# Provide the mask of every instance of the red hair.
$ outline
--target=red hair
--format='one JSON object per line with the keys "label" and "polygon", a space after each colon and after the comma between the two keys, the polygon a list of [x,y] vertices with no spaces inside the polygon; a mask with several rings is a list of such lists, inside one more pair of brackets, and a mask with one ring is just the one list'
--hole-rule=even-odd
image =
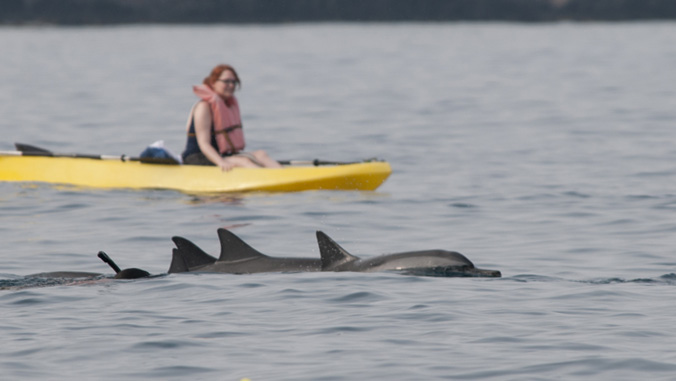
{"label": "red hair", "polygon": [[241,82],[237,73],[234,68],[230,65],[225,64],[221,64],[213,68],[209,76],[204,78],[203,83],[210,88],[212,88],[212,84],[216,82],[220,77],[223,72],[227,70],[233,73],[235,78],[237,87],[241,87]]}

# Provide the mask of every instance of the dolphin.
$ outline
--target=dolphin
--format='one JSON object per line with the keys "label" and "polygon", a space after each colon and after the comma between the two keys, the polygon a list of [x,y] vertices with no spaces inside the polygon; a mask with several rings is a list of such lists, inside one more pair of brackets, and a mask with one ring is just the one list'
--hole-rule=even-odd
{"label": "dolphin", "polygon": [[105,252],[100,251],[98,256],[115,270],[116,275],[112,276],[100,273],[93,272],[65,271],[45,272],[27,275],[20,279],[0,280],[0,290],[18,290],[28,288],[67,285],[88,284],[108,281],[112,279],[132,279],[156,277],[161,275],[150,275],[147,271],[136,268],[120,269]]}
{"label": "dolphin", "polygon": [[472,262],[463,255],[457,252],[442,250],[413,251],[383,255],[366,259],[361,259],[349,253],[323,232],[317,230],[316,234],[319,246],[322,264],[322,271],[345,271],[364,272],[395,271],[410,275],[457,277],[501,277],[500,271],[480,269],[475,267]]}
{"label": "dolphin", "polygon": [[[130,268],[121,270],[109,256],[105,252],[101,251],[97,254],[99,258],[113,268],[116,274],[112,279],[135,279],[149,277],[150,275],[147,271],[136,268]],[[65,271],[59,271],[55,272],[46,272],[28,275],[24,278],[43,278],[47,279],[62,278],[66,279],[89,278],[101,278],[108,277],[103,274],[91,272]]]}
{"label": "dolphin", "polygon": [[172,253],[172,260],[168,273],[195,272],[209,272],[239,274],[270,272],[352,271],[357,272],[396,271],[412,275],[459,277],[501,277],[500,271],[477,269],[466,257],[459,253],[441,250],[416,251],[392,254],[368,259],[361,259],[347,252],[324,233],[317,230],[317,237],[322,259],[302,258],[278,258],[265,255],[250,246],[230,231],[220,228],[218,234],[221,245],[221,253],[218,259],[206,253],[191,241],[181,237],[171,237],[176,246]]}
{"label": "dolphin", "polygon": [[178,248],[172,250],[172,260],[168,273],[195,272],[208,272],[238,274],[246,274],[268,272],[307,272],[320,271],[322,266],[321,259],[286,257],[270,257],[257,251],[231,232],[219,227],[218,234],[221,246],[221,253],[218,259],[206,253],[196,245],[187,239],[176,236],[171,238]]}

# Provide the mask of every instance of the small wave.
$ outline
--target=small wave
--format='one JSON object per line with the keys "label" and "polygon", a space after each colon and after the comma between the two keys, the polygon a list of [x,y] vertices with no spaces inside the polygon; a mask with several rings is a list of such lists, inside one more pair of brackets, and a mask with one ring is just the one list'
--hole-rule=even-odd
{"label": "small wave", "polygon": [[592,197],[591,195],[575,191],[566,191],[568,192],[563,192],[564,197],[565,196],[577,198],[588,198]]}
{"label": "small wave", "polygon": [[330,300],[333,302],[345,303],[362,302],[372,302],[381,300],[382,298],[381,296],[375,293],[367,292],[356,292],[347,295],[332,299]]}
{"label": "small wave", "polygon": [[228,338],[246,336],[250,336],[250,333],[231,331],[218,331],[214,332],[210,332],[194,336],[199,339],[211,340],[224,338]]}
{"label": "small wave", "polygon": [[20,290],[28,288],[35,288],[65,285],[83,284],[82,279],[52,278],[32,278],[27,278],[6,280],[0,280],[0,290]]}
{"label": "small wave", "polygon": [[249,288],[247,289],[256,288],[265,287],[266,285],[262,283],[258,283],[246,282],[248,283],[244,283],[237,285],[237,287],[242,288]]}
{"label": "small wave", "polygon": [[449,204],[449,206],[454,208],[469,209],[476,208],[479,206],[472,204],[468,203],[456,202],[454,203]]}
{"label": "small wave", "polygon": [[613,284],[618,283],[622,284],[629,283],[654,284],[676,285],[676,274],[670,273],[654,278],[639,278],[633,279],[611,278],[594,280],[586,281],[580,281],[584,283],[597,284]]}
{"label": "small wave", "polygon": [[665,202],[654,206],[654,209],[661,210],[676,210],[676,200],[671,200],[666,202]]}
{"label": "small wave", "polygon": [[[211,373],[217,370],[209,368],[192,366],[169,366],[167,367],[159,367],[147,372],[141,373],[129,373],[128,378],[154,379],[194,379],[197,374]],[[123,373],[121,378],[125,378]]]}
{"label": "small wave", "polygon": [[329,327],[321,329],[317,333],[321,335],[330,334],[354,333],[365,332],[371,331],[373,329],[366,327],[344,326],[337,326],[333,327]]}
{"label": "small wave", "polygon": [[147,341],[135,344],[131,350],[139,350],[140,352],[144,352],[147,350],[164,349],[183,348],[191,346],[198,346],[197,344],[182,340],[166,340],[162,341]]}
{"label": "small wave", "polygon": [[517,275],[510,277],[505,277],[500,279],[505,280],[511,280],[524,283],[531,282],[548,282],[565,281],[565,279],[556,277],[538,275],[534,274],[520,274],[522,275]]}
{"label": "small wave", "polygon": [[592,284],[601,285],[616,284],[639,283],[639,284],[676,285],[676,273],[671,273],[653,278],[645,278],[625,279],[617,277],[597,279],[587,280],[574,280],[557,277],[545,276],[530,274],[525,274],[502,278],[502,280],[509,280],[526,283],[529,282],[570,282]]}
{"label": "small wave", "polygon": [[642,194],[638,195],[627,195],[625,198],[628,200],[639,200],[637,201],[644,200],[649,200],[660,199],[661,197],[653,195],[645,195]]}
{"label": "small wave", "polygon": [[664,171],[650,171],[638,172],[632,175],[639,178],[663,177],[668,177],[673,175],[676,174],[676,171],[672,170],[668,170]]}

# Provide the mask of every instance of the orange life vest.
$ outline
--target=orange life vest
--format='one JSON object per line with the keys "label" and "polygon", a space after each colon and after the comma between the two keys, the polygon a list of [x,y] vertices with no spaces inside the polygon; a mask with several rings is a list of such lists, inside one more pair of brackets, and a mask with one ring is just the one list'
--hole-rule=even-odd
{"label": "orange life vest", "polygon": [[219,153],[224,154],[230,154],[242,151],[245,147],[245,143],[239,107],[237,100],[234,96],[229,100],[230,105],[226,105],[225,101],[216,93],[212,89],[205,85],[192,86],[194,93],[201,99],[207,102],[210,106],[212,114],[214,136],[216,141]]}

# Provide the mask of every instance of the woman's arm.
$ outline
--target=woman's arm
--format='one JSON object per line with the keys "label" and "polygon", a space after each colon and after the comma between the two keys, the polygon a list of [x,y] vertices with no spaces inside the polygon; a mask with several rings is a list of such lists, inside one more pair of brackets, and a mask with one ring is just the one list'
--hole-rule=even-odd
{"label": "woman's arm", "polygon": [[201,101],[195,106],[194,113],[195,132],[197,142],[202,153],[213,163],[218,166],[224,171],[228,171],[233,168],[232,164],[222,158],[215,148],[211,145],[212,133],[211,127],[212,123],[212,115],[210,107],[207,102]]}

